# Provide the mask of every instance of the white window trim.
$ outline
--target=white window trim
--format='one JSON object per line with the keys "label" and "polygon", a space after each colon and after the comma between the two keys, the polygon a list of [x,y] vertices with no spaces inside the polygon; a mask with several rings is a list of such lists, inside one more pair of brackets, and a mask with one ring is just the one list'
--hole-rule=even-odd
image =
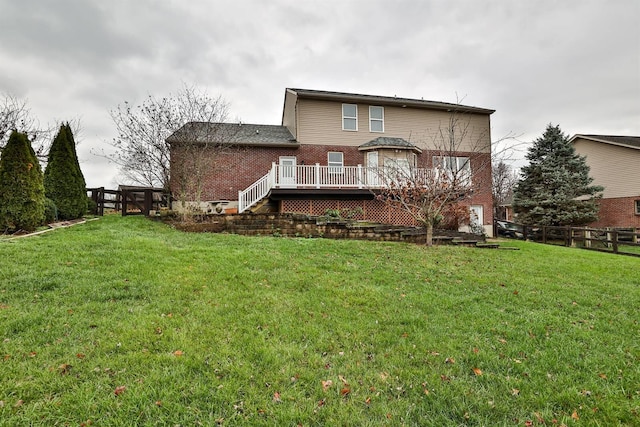
{"label": "white window trim", "polygon": [[[375,133],[384,133],[385,129],[384,122],[385,113],[384,115],[384,107],[380,106],[369,106],[369,131]],[[373,108],[377,108],[381,109],[382,113],[382,117],[381,119],[375,118],[373,118],[371,113],[372,109]],[[372,122],[381,122],[382,126],[382,130],[373,130],[372,127]]]}
{"label": "white window trim", "polygon": [[[358,105],[356,104],[342,104],[342,130],[345,131],[357,132],[358,130]],[[346,106],[351,106],[355,107],[355,117],[349,116],[345,116],[345,111],[344,107]],[[345,123],[345,119],[351,119],[351,120],[355,119],[355,129],[346,129],[344,125]]]}
{"label": "white window trim", "polygon": [[[344,152],[330,151],[328,152],[327,153],[327,158],[328,172],[334,174],[340,174],[344,173]],[[340,156],[340,162],[331,162],[330,159],[330,155],[333,154],[339,154]]]}
{"label": "white window trim", "polygon": [[[466,172],[467,176],[462,178],[468,180],[468,185],[471,185],[472,179],[472,173],[470,161],[470,158],[465,156],[433,156],[432,162],[434,168],[441,168],[446,170],[453,174],[454,173]],[[455,165],[456,169],[452,171],[449,167],[451,162],[444,160],[455,159]]]}

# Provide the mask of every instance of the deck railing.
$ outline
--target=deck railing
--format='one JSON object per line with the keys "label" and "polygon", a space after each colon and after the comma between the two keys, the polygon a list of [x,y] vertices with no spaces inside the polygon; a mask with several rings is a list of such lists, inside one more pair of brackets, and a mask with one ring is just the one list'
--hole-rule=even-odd
{"label": "deck railing", "polygon": [[437,170],[413,168],[407,172],[399,168],[383,167],[369,168],[361,165],[353,166],[323,166],[319,164],[311,165],[283,165],[272,163],[272,167],[269,172],[246,189],[239,192],[238,212],[242,213],[256,204],[268,195],[272,189],[375,189],[380,188],[392,181],[405,178],[412,179],[424,179],[430,174],[438,174]]}

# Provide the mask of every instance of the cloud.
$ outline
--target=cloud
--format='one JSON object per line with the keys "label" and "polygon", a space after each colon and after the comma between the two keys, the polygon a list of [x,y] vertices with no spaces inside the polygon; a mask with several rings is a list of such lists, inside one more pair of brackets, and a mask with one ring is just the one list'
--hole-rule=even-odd
{"label": "cloud", "polygon": [[141,0],[134,1],[60,0],[55,2],[0,0],[0,90],[26,99],[41,122],[81,118],[83,133],[80,155],[92,185],[109,185],[118,172],[90,153],[105,146],[116,135],[108,113],[126,100],[137,105],[148,95],[163,96],[178,90],[186,82],[208,90],[211,95],[221,94],[231,103],[231,117],[254,123],[279,124],[286,86],[418,98],[469,104],[498,110],[492,117],[494,139],[511,132],[529,141],[542,134],[547,123],[558,123],[566,133],[640,134],[640,30],[635,21],[640,14],[640,3],[634,0],[585,0],[517,2],[507,0],[397,1],[384,0],[303,2],[292,0],[259,1],[195,0],[188,2]]}

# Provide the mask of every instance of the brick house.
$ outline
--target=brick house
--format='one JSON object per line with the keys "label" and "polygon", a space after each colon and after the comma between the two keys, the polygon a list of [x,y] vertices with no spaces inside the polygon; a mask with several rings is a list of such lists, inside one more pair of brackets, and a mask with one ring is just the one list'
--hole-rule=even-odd
{"label": "brick house", "polygon": [[639,171],[640,159],[640,137],[628,136],[588,135],[577,134],[570,139],[574,146],[577,153],[586,157],[586,161],[590,168],[590,175],[594,180],[594,184],[604,187],[603,197],[600,202],[599,220],[591,225],[595,227],[640,227],[640,175]]}
{"label": "brick house", "polygon": [[[193,155],[187,153],[184,142],[196,139],[210,144],[210,153],[224,145],[233,148],[216,152],[217,160],[202,177],[200,200],[207,201],[209,205],[246,212],[268,207],[279,212],[290,212],[322,215],[329,209],[350,210],[357,213],[359,219],[396,224],[413,224],[408,214],[388,207],[375,197],[375,187],[381,185],[376,172],[389,167],[413,169],[433,169],[434,161],[469,170],[474,186],[474,192],[469,204],[476,220],[490,236],[492,221],[490,116],[494,110],[463,105],[412,99],[299,89],[286,89],[281,125],[189,123],[168,138],[171,148],[172,191],[177,189],[176,170],[180,160]],[[447,143],[446,129],[454,118],[462,131],[453,151],[443,154],[441,142]],[[204,150],[196,156],[208,157]],[[210,136],[193,138],[193,134]]]}

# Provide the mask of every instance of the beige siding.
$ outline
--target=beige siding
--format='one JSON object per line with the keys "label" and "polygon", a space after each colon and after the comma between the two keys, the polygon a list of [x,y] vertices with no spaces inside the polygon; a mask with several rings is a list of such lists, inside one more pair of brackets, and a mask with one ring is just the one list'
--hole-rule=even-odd
{"label": "beige siding", "polygon": [[[442,142],[439,131],[446,132],[452,114],[444,111],[384,106],[384,132],[369,132],[369,104],[358,104],[358,131],[342,131],[342,103],[338,102],[304,99],[298,99],[298,130],[297,140],[303,144],[341,145],[358,146],[381,136],[403,138],[422,149],[441,149]],[[466,128],[466,134],[456,151],[481,152],[490,152],[490,122],[489,115],[481,114],[460,114],[456,116],[459,125],[458,129]]]}
{"label": "beige siding", "polygon": [[629,197],[640,196],[640,149],[624,147],[577,138],[574,142],[574,147],[579,155],[586,156],[587,163],[590,167],[590,176],[594,179],[594,183],[605,187],[604,198]]}
{"label": "beige siding", "polygon": [[287,90],[285,93],[285,101],[283,111],[282,125],[288,128],[292,135],[297,139],[296,119],[297,103],[297,95]]}

